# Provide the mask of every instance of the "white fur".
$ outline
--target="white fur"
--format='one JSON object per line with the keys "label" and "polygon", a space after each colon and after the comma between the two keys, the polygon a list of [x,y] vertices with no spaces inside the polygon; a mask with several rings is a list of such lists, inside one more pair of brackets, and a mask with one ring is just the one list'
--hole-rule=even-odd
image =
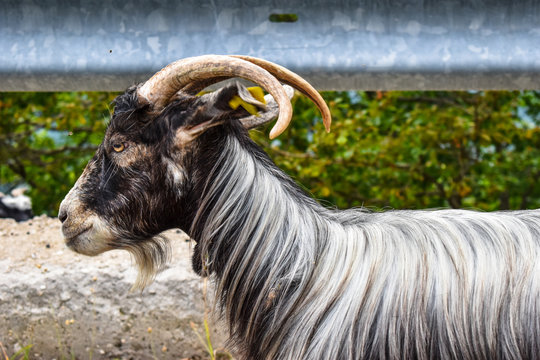
{"label": "white fur", "polygon": [[[201,244],[204,267],[214,272],[218,296],[222,296],[223,315],[230,321],[231,331],[241,348],[260,340],[260,349],[267,359],[302,359],[445,358],[462,359],[527,358],[540,349],[540,211],[502,212],[487,213],[459,210],[369,212],[361,209],[343,211],[327,210],[306,197],[299,196],[274,168],[263,166],[232,138],[216,167],[201,207],[210,209],[206,218],[198,217],[196,226],[202,229],[196,240]],[[227,252],[226,264],[220,268],[218,258]],[[264,314],[271,317],[271,322],[262,324]]]}

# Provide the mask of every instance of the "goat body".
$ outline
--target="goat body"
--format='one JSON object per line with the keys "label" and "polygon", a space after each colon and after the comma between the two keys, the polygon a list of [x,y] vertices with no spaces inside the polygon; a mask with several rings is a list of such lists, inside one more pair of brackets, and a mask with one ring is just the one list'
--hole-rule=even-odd
{"label": "goat body", "polygon": [[110,249],[124,248],[133,253],[141,271],[136,285],[143,288],[167,259],[168,244],[158,233],[169,228],[180,227],[194,239],[193,269],[199,274],[215,280],[218,307],[230,326],[231,341],[246,359],[511,359],[540,357],[540,211],[486,213],[460,210],[370,212],[362,209],[340,211],[323,207],[307,195],[248,137],[246,111],[227,106],[235,95],[247,98],[263,112],[274,111],[250,99],[242,85],[234,84],[211,94],[196,97],[180,91],[161,109],[140,100],[135,87],[117,99],[115,111],[102,145],[60,207],[59,215],[68,246],[82,254],[95,255]]}
{"label": "goat body", "polygon": [[336,211],[324,208],[305,195],[262,154],[251,147],[245,148],[236,136],[229,136],[221,149],[221,154],[207,181],[198,212],[190,232],[197,241],[194,259],[196,271],[215,275],[218,296],[232,333],[250,358],[289,359],[486,359],[536,358],[540,355],[540,265],[537,259],[540,248],[540,211],[484,213],[460,210],[371,212],[363,210]]}

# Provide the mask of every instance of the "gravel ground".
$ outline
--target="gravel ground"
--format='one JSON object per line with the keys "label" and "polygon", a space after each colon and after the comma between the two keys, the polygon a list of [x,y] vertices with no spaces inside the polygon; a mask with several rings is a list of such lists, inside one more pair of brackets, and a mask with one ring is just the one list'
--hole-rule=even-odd
{"label": "gravel ground", "polygon": [[[203,281],[192,272],[190,262],[190,244],[179,231],[171,231],[166,234],[173,242],[174,252],[170,266],[159,274],[155,282],[142,292],[128,292],[137,275],[129,254],[124,251],[112,251],[96,257],[86,257],[72,252],[64,246],[58,219],[41,216],[28,221],[20,223],[7,219],[0,219],[0,340],[8,355],[12,355],[24,346],[32,345],[29,354],[34,359],[207,359],[208,354],[193,328],[192,322],[203,337],[204,302]],[[225,338],[222,325],[211,319],[210,324],[213,348],[222,348]]]}

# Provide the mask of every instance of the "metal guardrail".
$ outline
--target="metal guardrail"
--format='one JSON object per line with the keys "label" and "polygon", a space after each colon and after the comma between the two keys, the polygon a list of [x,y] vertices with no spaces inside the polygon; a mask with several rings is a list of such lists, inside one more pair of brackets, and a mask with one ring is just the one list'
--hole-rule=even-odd
{"label": "metal guardrail", "polygon": [[264,0],[116,1],[18,0],[2,2],[0,10],[0,91],[116,90],[120,90],[145,79],[164,65],[179,58],[203,54],[244,54],[261,57],[281,64],[299,73],[320,89],[365,89],[369,90],[416,89],[540,89],[540,0],[502,1],[477,0],[425,1],[386,0],[378,1],[283,0],[271,1]]}

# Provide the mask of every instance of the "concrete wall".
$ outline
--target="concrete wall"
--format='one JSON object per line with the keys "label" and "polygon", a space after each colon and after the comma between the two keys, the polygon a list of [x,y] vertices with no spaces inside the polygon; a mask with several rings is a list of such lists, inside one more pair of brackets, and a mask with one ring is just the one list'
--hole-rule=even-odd
{"label": "concrete wall", "polygon": [[[30,353],[32,359],[71,359],[73,354],[77,359],[184,359],[208,359],[206,350],[191,326],[191,322],[196,324],[200,333],[204,335],[203,327],[204,311],[203,281],[192,272],[190,262],[190,246],[184,236],[173,231],[168,233],[173,242],[174,253],[170,266],[158,276],[155,282],[142,292],[129,292],[136,275],[129,255],[122,251],[114,251],[95,257],[87,257],[76,254],[64,247],[59,220],[45,217],[39,217],[23,223],[0,219],[0,340],[10,356],[23,346],[32,345]],[[212,320],[211,325],[213,345],[218,348],[223,346],[225,338],[223,328]]]}

